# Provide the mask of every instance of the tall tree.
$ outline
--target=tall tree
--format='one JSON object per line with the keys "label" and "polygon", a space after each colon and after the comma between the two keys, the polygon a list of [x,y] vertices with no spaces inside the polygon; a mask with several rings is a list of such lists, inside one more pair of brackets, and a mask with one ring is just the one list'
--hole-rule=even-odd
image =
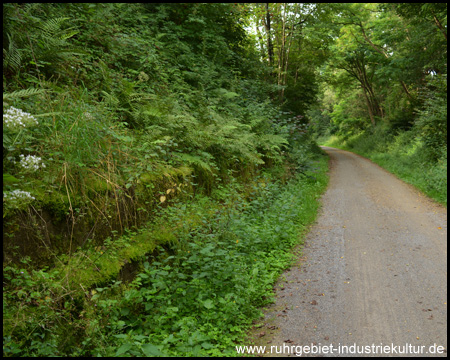
{"label": "tall tree", "polygon": [[271,33],[271,14],[269,10],[269,3],[266,3],[265,6],[266,13],[265,14],[264,21],[265,31],[266,29],[267,45],[268,57],[269,65],[272,66],[274,62],[273,57],[274,57],[272,40]]}

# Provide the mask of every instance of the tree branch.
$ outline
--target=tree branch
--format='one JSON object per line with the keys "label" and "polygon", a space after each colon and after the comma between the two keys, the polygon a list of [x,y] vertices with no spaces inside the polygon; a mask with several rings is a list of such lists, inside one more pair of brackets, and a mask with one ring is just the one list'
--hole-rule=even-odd
{"label": "tree branch", "polygon": [[447,34],[444,28],[440,22],[437,18],[435,14],[432,11],[433,18],[437,26],[441,31],[447,41]]}

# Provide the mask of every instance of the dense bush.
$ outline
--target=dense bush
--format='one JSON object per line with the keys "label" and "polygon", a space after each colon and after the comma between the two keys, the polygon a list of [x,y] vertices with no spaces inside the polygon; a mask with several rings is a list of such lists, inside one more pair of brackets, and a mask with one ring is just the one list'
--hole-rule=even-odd
{"label": "dense bush", "polygon": [[[242,7],[235,4],[99,4],[9,4],[3,4],[3,85],[3,145],[4,261],[3,354],[9,356],[220,355],[231,351],[253,319],[260,314],[259,307],[271,299],[273,282],[290,260],[288,252],[317,211],[317,195],[325,187],[325,159],[314,165],[318,152],[304,118],[278,105],[269,97],[276,87],[267,78],[272,71],[261,61],[251,36],[247,35]],[[311,93],[303,103],[310,103]]]}
{"label": "dense bush", "polygon": [[[9,266],[4,270],[6,289],[4,307],[4,354],[11,356],[149,356],[163,355],[186,356],[218,356],[234,354],[234,344],[242,340],[251,321],[261,316],[260,307],[273,300],[272,287],[276,279],[292,258],[291,247],[299,242],[306,228],[314,219],[317,212],[319,195],[326,186],[326,158],[311,157],[309,161],[315,161],[316,169],[306,171],[284,185],[267,174],[254,180],[251,199],[245,199],[238,191],[240,184],[224,187],[213,195],[226,206],[219,206],[207,196],[176,204],[161,213],[161,224],[172,224],[181,220],[182,226],[172,227],[175,236],[155,253],[144,261],[132,283],[126,286],[120,282],[98,285],[82,291],[74,291],[82,277],[71,285],[56,271],[30,271]],[[200,218],[198,226],[188,225],[192,213]],[[132,242],[135,234],[123,238],[124,244]]]}
{"label": "dense bush", "polygon": [[446,159],[447,149],[447,124],[448,120],[447,115],[447,76],[446,75],[436,75],[429,78],[428,88],[423,93],[424,105],[420,112],[415,124],[415,129],[424,143],[431,160],[436,160],[443,157]]}
{"label": "dense bush", "polygon": [[[98,244],[112,231],[123,233],[124,229],[139,226],[158,205],[162,195],[172,198],[202,191],[208,194],[222,182],[226,183],[234,176],[246,181],[259,171],[284,161],[283,152],[287,149],[288,135],[276,122],[286,116],[269,99],[268,84],[261,79],[267,72],[244,29],[239,8],[231,4],[4,4],[4,11],[4,134],[4,200],[8,236],[18,241],[7,247],[7,260],[23,255],[39,256],[39,263],[47,263],[52,253],[70,252],[89,243],[86,238],[94,239]],[[24,121],[33,116],[38,122],[22,128],[14,128],[6,120],[13,109],[23,111],[13,116]],[[17,213],[29,229],[38,227],[40,231],[27,231],[27,239],[18,239]],[[66,227],[68,231],[53,234],[45,220],[49,215],[57,228]],[[36,160],[39,166],[25,168],[20,162],[22,156]]]}

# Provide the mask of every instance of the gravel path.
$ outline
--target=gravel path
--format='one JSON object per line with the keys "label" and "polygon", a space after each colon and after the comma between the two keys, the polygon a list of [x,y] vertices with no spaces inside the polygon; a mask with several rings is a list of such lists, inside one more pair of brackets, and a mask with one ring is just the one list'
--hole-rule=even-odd
{"label": "gravel path", "polygon": [[[255,331],[256,344],[266,346],[266,356],[296,356],[298,351],[303,350],[302,356],[353,356],[352,354],[339,354],[339,346],[349,346],[366,353],[355,356],[437,356],[429,353],[433,344],[445,347],[442,356],[446,356],[447,340],[447,210],[434,203],[397,178],[366,159],[346,151],[323,147],[330,157],[330,180],[328,189],[322,198],[322,208],[316,223],[306,238],[302,256],[296,265],[286,272],[277,285],[277,302],[265,311],[264,325]],[[316,354],[306,354],[310,345],[315,345]],[[317,353],[320,345],[322,351]]]}

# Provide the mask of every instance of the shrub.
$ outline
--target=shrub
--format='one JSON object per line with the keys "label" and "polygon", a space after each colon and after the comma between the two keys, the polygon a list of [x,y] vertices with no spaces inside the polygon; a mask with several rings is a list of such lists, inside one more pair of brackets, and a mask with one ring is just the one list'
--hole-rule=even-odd
{"label": "shrub", "polygon": [[431,160],[435,161],[446,153],[447,145],[447,74],[428,76],[428,87],[423,91],[422,96],[424,100],[424,106],[419,112],[419,116],[415,123],[415,129],[423,141],[426,146],[427,151]]}

